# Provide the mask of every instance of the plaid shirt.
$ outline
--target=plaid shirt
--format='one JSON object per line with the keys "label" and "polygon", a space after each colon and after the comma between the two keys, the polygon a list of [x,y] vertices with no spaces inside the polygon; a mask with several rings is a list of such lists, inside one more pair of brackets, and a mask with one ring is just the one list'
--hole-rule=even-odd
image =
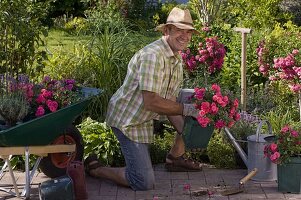
{"label": "plaid shirt", "polygon": [[153,142],[153,119],[159,119],[160,117],[157,113],[145,110],[143,104],[142,90],[154,92],[164,98],[169,99],[178,95],[183,79],[183,72],[182,61],[179,55],[175,56],[163,36],[162,38],[146,46],[135,54],[129,63],[126,77],[123,84],[110,99],[106,118],[106,122],[109,126],[118,128],[129,138],[135,142],[144,143],[149,143]]}

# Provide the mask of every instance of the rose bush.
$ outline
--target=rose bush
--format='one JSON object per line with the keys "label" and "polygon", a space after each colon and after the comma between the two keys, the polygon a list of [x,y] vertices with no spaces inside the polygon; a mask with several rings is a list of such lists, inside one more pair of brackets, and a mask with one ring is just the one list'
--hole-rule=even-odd
{"label": "rose bush", "polygon": [[181,52],[181,56],[185,66],[184,65],[185,84],[189,85],[189,87],[194,87],[199,85],[199,83],[203,83],[206,85],[216,82],[217,77],[222,68],[226,54],[226,49],[224,45],[220,41],[219,43],[219,38],[212,33],[209,27],[202,27],[200,33],[193,36],[192,40],[189,45],[189,47]]}
{"label": "rose bush", "polygon": [[300,40],[301,36],[300,32],[293,29],[288,26],[285,31],[281,29],[274,33],[271,38],[260,41],[257,51],[259,70],[262,74],[268,78],[270,82],[280,82],[287,86],[299,101],[299,119],[301,122],[301,54],[300,50],[301,48],[301,44]]}
{"label": "rose bush", "polygon": [[212,125],[216,128],[220,129],[224,127],[232,127],[236,121],[240,119],[240,115],[238,111],[239,102],[237,98],[233,98],[231,92],[226,92],[222,93],[220,86],[217,84],[212,84],[212,86],[208,88],[209,87],[198,88],[197,86],[194,90],[194,94],[192,98],[192,102],[194,102],[196,108],[199,109],[199,115],[197,118],[197,120],[202,127],[207,127],[208,125]]}
{"label": "rose bush", "polygon": [[286,125],[281,129],[280,134],[276,135],[276,138],[274,142],[265,146],[264,153],[272,162],[278,164],[287,163],[290,159],[291,157],[300,156],[301,156],[301,130],[294,129],[294,128],[288,125]]}
{"label": "rose bush", "polygon": [[205,41],[203,41],[199,42],[198,47],[196,52],[192,51],[188,48],[187,50],[182,52],[181,55],[184,62],[187,70],[191,73],[193,73],[198,70],[206,71],[209,75],[215,72],[220,71],[224,62],[224,59],[226,52],[224,45],[218,41],[217,36],[213,37],[205,38]]}
{"label": "rose bush", "polygon": [[259,68],[259,70],[263,75],[268,76],[270,81],[281,81],[286,82],[292,92],[297,93],[297,94],[301,92],[301,54],[298,49],[293,49],[292,52],[287,55],[283,57],[279,57],[275,58],[274,59],[272,64],[265,62],[264,54],[267,50],[264,45],[266,43],[262,42],[261,41],[259,48],[257,49]]}

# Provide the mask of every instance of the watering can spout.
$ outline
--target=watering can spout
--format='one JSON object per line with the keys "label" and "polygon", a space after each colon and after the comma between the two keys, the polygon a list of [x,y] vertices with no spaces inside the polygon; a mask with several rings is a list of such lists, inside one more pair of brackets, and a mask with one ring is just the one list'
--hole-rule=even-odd
{"label": "watering can spout", "polygon": [[240,146],[236,140],[233,136],[228,128],[225,128],[224,131],[227,135],[231,141],[238,153],[243,161],[248,168],[248,158],[246,154],[242,148]]}

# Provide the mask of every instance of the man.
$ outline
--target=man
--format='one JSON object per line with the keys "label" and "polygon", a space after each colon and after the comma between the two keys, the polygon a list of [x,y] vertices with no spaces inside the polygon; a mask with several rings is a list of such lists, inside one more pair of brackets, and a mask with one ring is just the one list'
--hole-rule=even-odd
{"label": "man", "polygon": [[126,77],[123,84],[112,97],[109,103],[106,119],[107,124],[111,127],[118,139],[126,162],[126,167],[122,168],[118,168],[102,167],[98,161],[96,155],[89,156],[85,161],[85,165],[88,173],[92,176],[110,179],[118,184],[131,187],[134,190],[145,190],[152,189],[154,184],[154,172],[152,166],[148,148],[148,144],[153,142],[153,120],[158,119],[160,115],[167,116],[171,123],[178,132],[173,146],[166,158],[166,169],[173,171],[197,171],[201,170],[200,163],[184,159],[185,147],[181,134],[183,129],[184,123],[183,115],[196,117],[199,114],[192,104],[183,104],[176,102],[176,97],[179,93],[183,78],[183,71],[181,58],[178,52],[186,48],[191,39],[193,33],[197,33],[193,26],[193,22],[189,11],[177,8],[173,8],[168,17],[166,24],[159,25],[156,29],[163,33],[162,38],[148,45],[136,53],[129,63]]}

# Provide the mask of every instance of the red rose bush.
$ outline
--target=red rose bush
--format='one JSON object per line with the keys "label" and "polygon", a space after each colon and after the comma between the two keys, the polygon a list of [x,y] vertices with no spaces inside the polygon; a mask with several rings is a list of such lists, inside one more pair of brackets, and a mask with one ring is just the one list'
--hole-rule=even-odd
{"label": "red rose bush", "polygon": [[299,156],[301,156],[301,130],[294,129],[294,128],[288,125],[286,125],[281,129],[280,134],[276,135],[276,138],[274,142],[265,146],[264,153],[273,163],[280,164],[285,163],[289,161],[290,157]]}
{"label": "red rose bush", "polygon": [[202,127],[206,127],[212,125],[216,128],[220,129],[224,127],[232,127],[236,121],[240,119],[240,115],[238,111],[239,102],[237,98],[232,98],[232,94],[230,92],[226,93],[222,93],[220,86],[216,84],[212,84],[210,88],[203,87],[203,88],[196,87],[194,90],[194,94],[191,100],[194,102],[195,106],[199,111],[199,115],[197,118],[197,120]]}

